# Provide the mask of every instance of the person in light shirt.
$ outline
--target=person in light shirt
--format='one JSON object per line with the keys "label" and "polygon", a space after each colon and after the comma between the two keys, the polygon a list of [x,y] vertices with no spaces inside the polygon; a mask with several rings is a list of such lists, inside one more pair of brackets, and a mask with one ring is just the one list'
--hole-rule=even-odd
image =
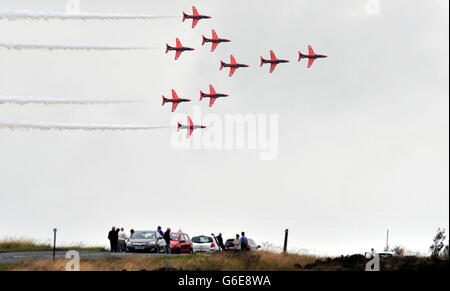
{"label": "person in light shirt", "polygon": [[118,234],[118,243],[119,241],[118,248],[119,252],[121,252],[125,251],[126,246],[126,242],[128,238],[127,234],[125,233],[124,228],[121,228]]}
{"label": "person in light shirt", "polygon": [[238,234],[236,234],[236,238],[234,239],[233,243],[235,250],[236,251],[240,251],[241,249],[240,235]]}

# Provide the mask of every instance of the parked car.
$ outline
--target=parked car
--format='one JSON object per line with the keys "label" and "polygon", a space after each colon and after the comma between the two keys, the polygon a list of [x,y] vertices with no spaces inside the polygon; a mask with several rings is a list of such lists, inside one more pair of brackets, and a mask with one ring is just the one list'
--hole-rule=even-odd
{"label": "parked car", "polygon": [[187,254],[192,254],[193,252],[193,246],[192,241],[191,241],[189,236],[185,233],[179,232],[171,232],[170,237],[171,237],[170,246],[171,252],[175,254],[180,254],[184,253]]}
{"label": "parked car", "polygon": [[135,231],[133,235],[126,244],[126,252],[145,252],[162,253],[166,253],[166,243],[162,236],[156,231]]}
{"label": "parked car", "polygon": [[227,251],[234,251],[235,249],[234,242],[233,244],[234,240],[235,239],[227,239],[224,244],[226,252]]}
{"label": "parked car", "polygon": [[202,236],[196,236],[192,238],[193,252],[195,253],[200,252],[215,253],[220,251],[219,247],[215,241],[212,237],[208,236],[200,235]]}
{"label": "parked car", "polygon": [[248,239],[248,243],[247,248],[249,251],[256,251],[260,249],[261,247],[261,246],[256,244],[253,239]]}
{"label": "parked car", "polygon": [[[251,251],[256,251],[262,247],[258,245],[257,245],[253,239],[248,239],[248,244],[247,249]],[[225,250],[228,251],[234,251],[235,249],[234,243],[234,239],[227,239],[224,245],[225,245]]]}

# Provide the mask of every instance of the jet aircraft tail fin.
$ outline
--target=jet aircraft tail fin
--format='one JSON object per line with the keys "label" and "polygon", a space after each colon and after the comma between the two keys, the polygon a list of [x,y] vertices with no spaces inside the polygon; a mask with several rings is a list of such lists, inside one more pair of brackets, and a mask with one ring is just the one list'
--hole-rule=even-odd
{"label": "jet aircraft tail fin", "polygon": [[260,67],[262,67],[265,62],[264,58],[262,56],[260,57],[261,59]]}
{"label": "jet aircraft tail fin", "polygon": [[187,19],[187,15],[184,11],[183,13],[183,17],[182,22],[183,22]]}
{"label": "jet aircraft tail fin", "polygon": [[166,42],[166,53],[165,51],[166,55],[169,51],[169,46]]}
{"label": "jet aircraft tail fin", "polygon": [[224,68],[225,64],[222,60],[221,63],[220,71],[221,70]]}
{"label": "jet aircraft tail fin", "polygon": [[206,37],[202,35],[203,40],[202,43],[202,47],[206,42]]}
{"label": "jet aircraft tail fin", "polygon": [[162,95],[162,106],[164,106],[166,102],[167,99],[166,99],[164,95]]}

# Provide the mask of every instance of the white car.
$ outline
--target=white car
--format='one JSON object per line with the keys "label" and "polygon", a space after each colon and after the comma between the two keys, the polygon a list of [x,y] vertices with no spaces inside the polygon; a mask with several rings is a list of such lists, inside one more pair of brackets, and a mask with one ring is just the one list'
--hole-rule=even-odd
{"label": "white car", "polygon": [[215,253],[220,251],[219,247],[212,237],[208,236],[200,235],[202,236],[198,236],[192,237],[191,242],[192,240],[193,246],[193,252],[195,253],[202,252],[211,253]]}

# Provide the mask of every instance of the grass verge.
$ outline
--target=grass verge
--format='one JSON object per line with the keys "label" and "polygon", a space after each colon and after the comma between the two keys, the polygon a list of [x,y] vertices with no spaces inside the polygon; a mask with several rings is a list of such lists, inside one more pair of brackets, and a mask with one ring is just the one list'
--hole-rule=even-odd
{"label": "grass verge", "polygon": [[[35,240],[26,238],[18,239],[5,238],[0,241],[0,253],[11,252],[19,252],[42,251],[52,251],[54,246],[50,245],[52,244],[39,242]],[[61,251],[73,250],[82,251],[87,251],[98,252],[109,251],[103,247],[88,247],[84,246],[80,243],[74,245],[57,247],[56,250]]]}
{"label": "grass verge", "polygon": [[[82,260],[80,266],[81,271],[162,271],[166,270],[173,271],[364,271],[367,259],[359,255],[331,258],[320,258],[312,256],[289,254],[281,254],[261,251],[252,253],[224,253],[212,255],[197,255],[173,257],[149,257],[145,258],[133,257],[114,257],[96,260]],[[428,257],[396,257],[381,260],[381,271],[449,271],[449,260],[434,260]],[[7,270],[32,270],[65,271],[67,260],[60,260],[55,262],[48,260],[44,261],[34,261],[24,262],[7,268]],[[167,261],[170,265],[167,270]]]}

